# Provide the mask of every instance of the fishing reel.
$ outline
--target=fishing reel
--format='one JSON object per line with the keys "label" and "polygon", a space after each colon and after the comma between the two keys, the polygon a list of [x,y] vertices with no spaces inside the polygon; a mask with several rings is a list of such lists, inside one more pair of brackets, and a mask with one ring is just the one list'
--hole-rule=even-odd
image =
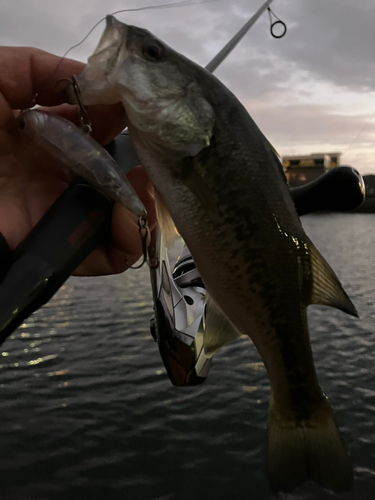
{"label": "fishing reel", "polygon": [[[161,232],[156,228],[152,236],[152,240],[149,248],[150,262],[150,273],[154,304],[154,316],[150,321],[151,333],[158,345],[160,354],[169,377],[173,385],[182,386],[198,385],[206,380],[211,364],[211,359],[206,356],[204,348],[206,294],[205,287],[189,251],[181,238],[170,252],[165,245]],[[183,247],[177,258],[178,247]]]}

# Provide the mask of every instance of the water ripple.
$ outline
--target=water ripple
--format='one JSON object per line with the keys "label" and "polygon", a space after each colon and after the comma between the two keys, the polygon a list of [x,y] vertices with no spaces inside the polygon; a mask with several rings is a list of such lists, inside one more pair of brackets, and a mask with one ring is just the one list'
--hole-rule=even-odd
{"label": "water ripple", "polygon": [[[148,328],[153,309],[147,268],[119,276],[80,279],[72,277],[49,303],[27,320],[4,345],[0,359],[0,404],[2,423],[0,435],[2,500],[27,499],[49,500],[76,499],[179,500],[271,499],[265,476],[268,407],[270,390],[264,366],[250,340],[242,337],[216,354],[210,375],[205,384],[192,388],[176,388],[170,384]],[[320,214],[303,218],[309,235],[334,268],[356,305],[361,316],[359,320],[327,307],[312,306],[308,312],[312,346],[318,377],[335,410],[340,427],[355,466],[355,479],[353,491],[341,497],[347,500],[372,500],[375,483],[374,445],[375,441],[375,276],[373,215]],[[292,495],[280,495],[289,500],[329,500],[333,495],[310,483]]]}

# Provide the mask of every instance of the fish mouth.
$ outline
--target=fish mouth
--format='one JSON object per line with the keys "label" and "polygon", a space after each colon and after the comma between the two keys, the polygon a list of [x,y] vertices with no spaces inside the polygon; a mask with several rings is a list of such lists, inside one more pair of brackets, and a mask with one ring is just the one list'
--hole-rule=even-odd
{"label": "fish mouth", "polygon": [[[111,14],[106,17],[106,27],[95,50],[89,58],[86,66],[82,72],[75,78],[80,91],[80,96],[84,105],[99,104],[113,104],[121,101],[121,97],[119,93],[113,91],[114,85],[110,78],[114,69],[125,60],[128,55],[126,44],[128,33],[128,26],[120,22]],[[77,104],[77,95],[72,85],[67,90],[67,102],[71,104]]]}
{"label": "fish mouth", "polygon": [[101,60],[110,56],[109,66],[107,69],[108,72],[114,68],[117,62],[116,54],[119,55],[122,44],[126,44],[128,32],[128,26],[125,24],[119,21],[112,15],[106,15],[106,27],[95,50],[89,59],[89,65],[91,59],[95,57],[95,63],[98,57]]}

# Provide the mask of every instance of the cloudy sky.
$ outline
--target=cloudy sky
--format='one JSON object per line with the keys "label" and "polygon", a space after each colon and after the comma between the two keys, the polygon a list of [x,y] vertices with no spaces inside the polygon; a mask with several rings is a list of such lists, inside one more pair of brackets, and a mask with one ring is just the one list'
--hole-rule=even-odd
{"label": "cloudy sky", "polygon": [[[342,164],[354,165],[362,174],[375,172],[375,0],[274,0],[270,7],[287,24],[288,32],[283,39],[275,39],[270,35],[268,15],[266,11],[248,34],[215,73],[238,97],[280,154],[308,154],[314,152],[338,151],[344,153]],[[1,0],[0,45],[34,46],[62,56],[70,46],[79,42],[100,18],[117,10],[166,3],[171,0],[61,0]],[[117,15],[118,20],[146,28],[177,50],[202,65],[208,62],[265,1],[263,0],[216,0],[211,3],[159,10],[146,10],[138,12],[125,12]],[[94,48],[104,27],[102,22],[84,43],[68,56],[85,62]]]}

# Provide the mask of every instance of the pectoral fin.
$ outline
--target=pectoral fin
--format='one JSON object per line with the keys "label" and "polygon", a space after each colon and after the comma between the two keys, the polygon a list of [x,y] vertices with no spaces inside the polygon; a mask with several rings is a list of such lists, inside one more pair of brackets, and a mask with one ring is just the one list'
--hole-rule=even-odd
{"label": "pectoral fin", "polygon": [[240,333],[233,324],[221,310],[211,297],[208,296],[206,308],[204,343],[204,348],[206,356],[210,357],[223,346],[229,342],[236,339],[241,335]]}
{"label": "pectoral fin", "polygon": [[179,236],[179,234],[171,216],[167,207],[164,200],[160,194],[155,189],[155,193],[156,209],[157,217],[160,229],[164,239],[165,244],[168,249],[172,248],[175,242]]}
{"label": "pectoral fin", "polygon": [[355,307],[344,290],[335,273],[320,253],[310,240],[308,245],[309,249],[312,272],[312,287],[310,304],[319,304],[334,307],[343,311],[353,316],[358,317],[358,314]]}

